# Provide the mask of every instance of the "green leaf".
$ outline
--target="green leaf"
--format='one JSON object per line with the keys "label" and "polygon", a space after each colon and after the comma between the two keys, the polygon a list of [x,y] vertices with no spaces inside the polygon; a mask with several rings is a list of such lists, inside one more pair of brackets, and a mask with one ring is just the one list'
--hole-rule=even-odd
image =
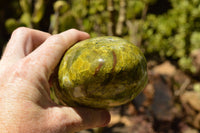
{"label": "green leaf", "polygon": [[31,11],[31,1],[29,0],[20,0],[19,2],[22,9],[24,13],[30,13]]}
{"label": "green leaf", "polygon": [[69,8],[69,4],[65,1],[61,0],[59,0],[55,2],[53,6],[54,6],[54,11],[61,13],[59,14],[64,14]]}
{"label": "green leaf", "polygon": [[30,14],[28,13],[23,13],[21,17],[20,18],[20,22],[24,24],[28,27],[31,27],[32,29],[31,19],[32,19]]}
{"label": "green leaf", "polygon": [[8,32],[8,33],[12,33],[17,27],[23,26],[23,24],[16,20],[12,18],[8,19],[7,19],[5,23],[5,26]]}
{"label": "green leaf", "polygon": [[32,17],[32,22],[35,23],[39,23],[42,18],[44,14],[45,4],[44,5],[44,0],[37,0],[34,5],[34,11]]}

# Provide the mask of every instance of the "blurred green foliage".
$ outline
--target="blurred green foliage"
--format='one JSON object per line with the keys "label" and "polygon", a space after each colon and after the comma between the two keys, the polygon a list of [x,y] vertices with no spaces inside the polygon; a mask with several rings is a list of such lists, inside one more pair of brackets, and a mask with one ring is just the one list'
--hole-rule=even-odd
{"label": "blurred green foliage", "polygon": [[147,53],[152,53],[157,52],[160,56],[165,57],[169,57],[178,60],[178,63],[181,68],[187,71],[194,73],[196,72],[195,68],[192,63],[192,60],[190,56],[193,50],[198,49],[200,48],[200,5],[200,1],[198,0],[171,0],[171,2],[172,8],[168,10],[165,14],[157,16],[151,14],[147,16],[147,19],[144,24],[143,29],[146,34],[143,35],[144,45],[145,43],[145,48]]}
{"label": "blurred green foliage", "polygon": [[[192,51],[200,48],[200,0],[64,0],[45,1],[43,0],[13,0],[9,3],[9,7],[13,7],[13,10],[17,11],[7,18],[5,17],[0,17],[4,22],[4,26],[7,30],[6,34],[10,34],[15,29],[20,26],[24,26],[42,30],[55,34],[71,28],[76,28],[88,32],[93,37],[98,36],[109,35],[120,36],[132,42],[143,49],[148,58],[153,57],[150,55],[156,55],[160,57],[159,59],[169,59],[177,61],[178,66],[183,70],[193,74],[197,73],[192,61],[191,55]],[[1,14],[7,12],[7,8],[0,12]]]}

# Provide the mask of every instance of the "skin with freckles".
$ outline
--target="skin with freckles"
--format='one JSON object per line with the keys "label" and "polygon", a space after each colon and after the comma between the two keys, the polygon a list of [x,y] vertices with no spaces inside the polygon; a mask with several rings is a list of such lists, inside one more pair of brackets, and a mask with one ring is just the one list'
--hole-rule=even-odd
{"label": "skin with freckles", "polygon": [[50,77],[66,50],[74,44],[79,41],[89,38],[89,34],[73,29],[69,30],[56,35],[51,35],[41,31],[21,27],[15,30],[12,35],[0,60],[0,129],[1,133],[39,133],[71,133],[85,129],[106,126],[110,120],[110,115],[108,111],[101,109],[93,109],[78,107],[74,108],[66,106],[61,106],[54,103],[50,98],[49,91],[50,91],[49,82]]}

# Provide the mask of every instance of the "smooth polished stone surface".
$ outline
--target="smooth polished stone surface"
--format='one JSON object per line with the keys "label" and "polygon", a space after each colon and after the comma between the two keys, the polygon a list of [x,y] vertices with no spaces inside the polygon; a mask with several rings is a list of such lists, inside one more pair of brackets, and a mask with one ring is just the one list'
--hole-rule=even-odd
{"label": "smooth polished stone surface", "polygon": [[58,83],[54,90],[57,97],[61,103],[71,106],[85,106],[95,108],[107,108],[121,105],[126,103],[134,99],[142,90],[145,86],[148,80],[147,75],[147,69],[146,60],[143,54],[138,47],[131,43],[123,39],[118,37],[108,36],[98,37],[89,39],[79,42],[72,47],[66,52],[61,61],[58,72]]}

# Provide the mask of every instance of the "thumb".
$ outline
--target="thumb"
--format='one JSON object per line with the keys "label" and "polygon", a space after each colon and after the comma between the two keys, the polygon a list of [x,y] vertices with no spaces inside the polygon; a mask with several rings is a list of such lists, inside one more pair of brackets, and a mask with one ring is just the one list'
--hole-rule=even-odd
{"label": "thumb", "polygon": [[50,109],[48,115],[51,115],[47,118],[51,120],[48,120],[50,128],[55,128],[53,129],[55,132],[66,133],[71,133],[82,130],[92,128],[99,127],[103,127],[107,125],[110,121],[110,114],[107,110],[93,109],[80,107],[76,108],[68,107],[54,107]]}

